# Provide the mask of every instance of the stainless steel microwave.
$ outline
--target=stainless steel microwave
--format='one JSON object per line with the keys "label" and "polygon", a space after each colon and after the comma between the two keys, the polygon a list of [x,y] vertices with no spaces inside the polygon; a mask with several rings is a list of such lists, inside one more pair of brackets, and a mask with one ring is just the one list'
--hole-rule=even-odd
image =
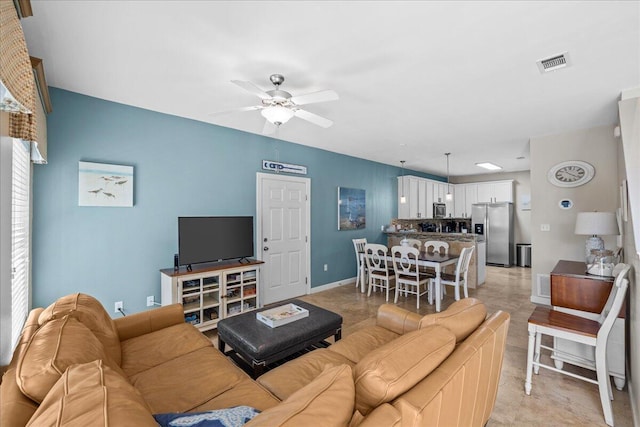
{"label": "stainless steel microwave", "polygon": [[445,218],[446,216],[446,205],[443,203],[433,203],[433,218]]}

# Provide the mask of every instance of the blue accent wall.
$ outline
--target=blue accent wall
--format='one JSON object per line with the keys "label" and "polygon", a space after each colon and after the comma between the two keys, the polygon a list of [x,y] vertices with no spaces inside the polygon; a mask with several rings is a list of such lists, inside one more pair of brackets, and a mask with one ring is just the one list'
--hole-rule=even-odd
{"label": "blue accent wall", "polygon": [[[111,313],[115,301],[124,301],[125,312],[131,313],[147,309],[146,296],[153,295],[160,300],[160,269],[173,267],[173,254],[177,252],[177,216],[256,215],[256,172],[261,172],[262,159],[275,160],[278,152],[280,161],[307,166],[311,185],[311,285],[315,287],[355,276],[355,259],[351,238],[365,237],[370,241],[387,242],[379,228],[397,215],[397,177],[401,172],[400,168],[200,122],[115,103],[50,87],[54,110],[48,117],[48,164],[34,167],[33,192],[33,248],[32,265],[34,306],[46,306],[59,297],[74,292],[84,292],[97,297]],[[78,164],[79,160],[134,166],[134,208],[78,207]],[[359,231],[337,231],[337,186],[366,189],[367,228]],[[439,180],[443,178],[406,170],[411,174]],[[329,264],[328,272],[323,271],[323,264]]]}

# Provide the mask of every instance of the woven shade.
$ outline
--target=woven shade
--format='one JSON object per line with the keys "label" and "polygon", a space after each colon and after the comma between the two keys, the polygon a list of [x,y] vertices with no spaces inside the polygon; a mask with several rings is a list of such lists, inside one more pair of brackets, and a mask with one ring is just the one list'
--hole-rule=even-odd
{"label": "woven shade", "polygon": [[11,111],[9,132],[10,136],[28,141],[37,141],[37,136],[35,110],[36,106],[36,97],[35,86],[32,68],[21,25],[15,8],[12,1],[0,1],[0,61],[0,81],[4,87],[1,103],[4,110]]}

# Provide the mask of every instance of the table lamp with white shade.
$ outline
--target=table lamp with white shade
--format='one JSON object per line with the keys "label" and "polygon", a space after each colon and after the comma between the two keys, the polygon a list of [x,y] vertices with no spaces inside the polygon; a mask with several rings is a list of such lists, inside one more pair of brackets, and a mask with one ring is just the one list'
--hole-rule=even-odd
{"label": "table lamp with white shade", "polygon": [[604,242],[599,235],[619,235],[619,229],[615,213],[611,212],[580,212],[577,216],[575,227],[575,234],[582,235],[588,235],[592,237],[587,238],[585,248],[585,254],[588,258],[593,249],[598,250],[604,250]]}

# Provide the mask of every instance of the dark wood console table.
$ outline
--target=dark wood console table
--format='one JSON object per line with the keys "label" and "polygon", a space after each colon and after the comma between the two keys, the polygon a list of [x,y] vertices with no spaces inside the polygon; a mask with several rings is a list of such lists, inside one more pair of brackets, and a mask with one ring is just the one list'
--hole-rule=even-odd
{"label": "dark wood console table", "polygon": [[[611,290],[615,278],[611,276],[600,276],[587,274],[587,266],[585,262],[575,261],[560,260],[556,265],[551,273],[551,305],[555,307],[563,307],[597,314],[601,313],[605,305]],[[624,304],[618,317],[624,318],[626,310]]]}

